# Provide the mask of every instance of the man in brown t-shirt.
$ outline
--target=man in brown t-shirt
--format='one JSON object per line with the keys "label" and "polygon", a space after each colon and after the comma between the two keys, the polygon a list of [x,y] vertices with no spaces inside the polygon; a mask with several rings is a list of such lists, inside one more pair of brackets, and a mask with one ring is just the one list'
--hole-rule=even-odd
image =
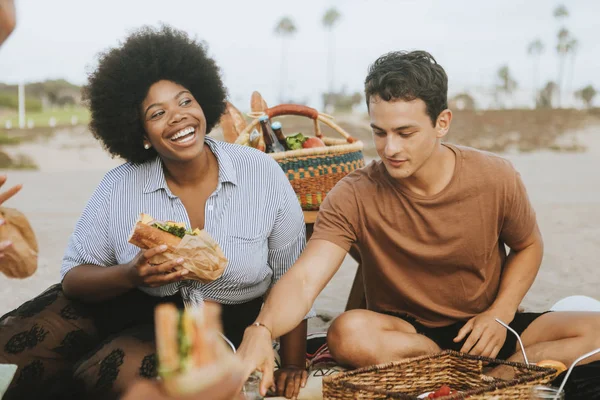
{"label": "man in brown t-shirt", "polygon": [[452,113],[447,107],[447,77],[442,67],[425,51],[390,53],[378,59],[371,67],[365,83],[365,91],[376,150],[381,159],[347,176],[328,194],[320,210],[311,240],[296,263],[273,288],[255,324],[247,329],[239,353],[248,365],[248,372],[257,368],[264,372],[263,391],[272,383],[272,359],[271,340],[293,329],[308,311],[318,295],[338,269],[351,246],[356,245],[361,255],[367,310],[346,311],[334,321],[328,333],[330,351],[339,362],[353,366],[363,366],[452,349],[472,354],[521,360],[515,340],[496,319],[511,325],[521,336],[531,363],[552,358],[568,365],[582,354],[600,346],[600,313],[517,313],[518,306],[534,281],[542,260],[543,244],[534,213],[519,174],[508,161],[495,155],[470,148],[441,143],[450,128]]}

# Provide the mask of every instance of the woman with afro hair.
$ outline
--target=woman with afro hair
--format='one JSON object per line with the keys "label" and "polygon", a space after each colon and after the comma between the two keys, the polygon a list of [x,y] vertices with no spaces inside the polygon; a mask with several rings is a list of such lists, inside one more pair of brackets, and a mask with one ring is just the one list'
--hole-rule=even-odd
{"label": "woman with afro hair", "polygon": [[[296,196],[283,171],[271,157],[255,149],[222,142],[207,136],[218,122],[225,109],[226,93],[217,65],[207,54],[205,47],[183,32],[167,27],[157,29],[145,27],[131,34],[121,45],[100,55],[98,67],[91,73],[84,93],[91,112],[90,129],[109,153],[125,160],[124,164],[108,172],[92,195],[75,227],[64,256],[61,272],[62,284],[56,285],[0,319],[0,363],[16,364],[19,368],[4,399],[67,398],[65,390],[85,398],[117,398],[134,379],[141,377],[153,378],[157,375],[152,311],[159,302],[172,302],[181,307],[197,307],[207,301],[221,304],[224,333],[237,348],[246,329],[268,330],[262,325],[253,325],[269,289],[293,264],[305,247],[305,227],[302,212]],[[182,259],[155,265],[147,260],[166,250],[162,246],[144,251],[128,243],[129,234],[141,212],[160,220],[183,221],[188,229],[203,228],[219,243],[229,262],[221,278],[206,284],[186,279],[186,270],[178,267]],[[276,392],[294,398],[305,382],[306,324],[305,319],[295,330],[281,338],[281,367],[278,372]]]}

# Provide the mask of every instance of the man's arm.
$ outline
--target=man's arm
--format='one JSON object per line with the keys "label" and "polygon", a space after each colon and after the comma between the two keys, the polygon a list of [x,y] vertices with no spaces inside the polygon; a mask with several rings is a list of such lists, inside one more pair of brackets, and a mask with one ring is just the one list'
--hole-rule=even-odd
{"label": "man's arm", "polygon": [[532,285],[540,268],[543,256],[543,240],[539,229],[537,223],[533,232],[523,241],[514,245],[505,264],[501,278],[499,291],[496,299],[490,309],[496,310],[499,315],[503,315],[507,320],[502,322],[508,323],[511,322],[520,304]]}
{"label": "man's arm", "polygon": [[328,241],[322,240],[310,240],[305,250],[294,265],[279,281],[273,288],[263,308],[256,320],[265,325],[271,330],[273,339],[279,337],[289,332],[296,327],[310,310],[314,301],[340,267],[347,252],[340,247]]}
{"label": "man's arm", "polygon": [[539,270],[543,256],[543,241],[537,223],[532,233],[524,240],[512,245],[510,254],[504,266],[500,282],[499,291],[495,301],[489,309],[468,321],[453,341],[459,342],[469,335],[462,348],[461,352],[495,358],[503,345],[507,334],[506,329],[495,321],[496,317],[507,324],[511,323],[521,302],[532,285]]}
{"label": "man's arm", "polygon": [[273,352],[271,344],[272,339],[282,336],[295,328],[309,311],[316,298],[340,267],[347,252],[337,245],[325,240],[309,240],[305,250],[297,261],[272,289],[256,321],[260,323],[260,326],[251,326],[246,329],[242,343],[237,353],[246,365],[246,373],[248,374],[257,369],[263,372],[263,378],[261,384],[261,392],[264,396],[273,383]]}

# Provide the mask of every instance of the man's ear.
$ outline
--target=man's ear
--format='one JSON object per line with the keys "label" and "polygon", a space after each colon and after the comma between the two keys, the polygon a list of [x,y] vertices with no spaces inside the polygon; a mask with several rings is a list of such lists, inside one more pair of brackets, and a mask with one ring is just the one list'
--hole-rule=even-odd
{"label": "man's ear", "polygon": [[439,138],[445,137],[450,128],[451,123],[452,119],[452,112],[448,109],[444,109],[440,114],[437,119],[436,125],[435,129],[438,131],[437,136]]}

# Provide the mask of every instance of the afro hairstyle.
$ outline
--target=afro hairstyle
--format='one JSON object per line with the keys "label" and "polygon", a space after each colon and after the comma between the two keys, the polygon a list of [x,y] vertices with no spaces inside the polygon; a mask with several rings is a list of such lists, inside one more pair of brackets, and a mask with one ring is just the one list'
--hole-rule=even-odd
{"label": "afro hairstyle", "polygon": [[133,163],[143,163],[156,157],[157,153],[153,148],[144,149],[143,142],[145,135],[140,107],[152,85],[161,80],[169,80],[182,86],[191,92],[202,109],[206,118],[206,132],[210,132],[218,122],[225,109],[227,94],[220,75],[220,71],[214,60],[207,55],[207,50],[205,45],[191,38],[184,32],[165,26],[158,29],[146,26],[134,31],[119,47],[110,49],[100,54],[98,66],[88,77],[88,83],[83,92],[83,96],[91,112],[90,130],[111,154]]}

